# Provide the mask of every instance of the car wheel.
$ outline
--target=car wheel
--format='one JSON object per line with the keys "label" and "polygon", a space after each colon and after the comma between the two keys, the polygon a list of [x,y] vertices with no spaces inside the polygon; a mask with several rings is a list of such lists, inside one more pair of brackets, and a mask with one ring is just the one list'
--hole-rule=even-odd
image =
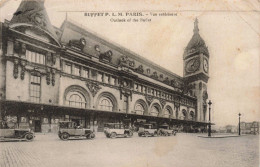
{"label": "car wheel", "polygon": [[115,137],[116,139],[116,133],[114,131],[112,134],[111,132],[110,138],[114,139]]}
{"label": "car wheel", "polygon": [[95,134],[93,133],[90,135],[92,140],[93,139],[95,138]]}
{"label": "car wheel", "polygon": [[147,137],[149,136],[148,132],[145,132],[144,136]]}
{"label": "car wheel", "polygon": [[143,135],[140,133],[138,133],[138,136],[141,137]]}
{"label": "car wheel", "polygon": [[133,136],[133,132],[130,131],[129,133],[129,137],[132,137]]}
{"label": "car wheel", "polygon": [[61,135],[61,139],[64,140],[68,140],[69,136],[69,134],[67,133],[62,133]]}
{"label": "car wheel", "polygon": [[87,139],[91,139],[91,134],[87,134],[86,137]]}
{"label": "car wheel", "polygon": [[26,141],[32,141],[34,138],[33,134],[29,133],[30,134],[26,134],[25,137]]}

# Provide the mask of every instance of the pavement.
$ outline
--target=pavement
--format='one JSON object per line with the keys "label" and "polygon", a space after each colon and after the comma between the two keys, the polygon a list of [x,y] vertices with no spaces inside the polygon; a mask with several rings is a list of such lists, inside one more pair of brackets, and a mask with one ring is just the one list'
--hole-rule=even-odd
{"label": "pavement", "polygon": [[235,137],[239,137],[248,136],[244,134],[241,135],[235,134],[223,133],[225,134],[213,134],[215,133],[211,134],[211,136],[208,136],[208,134],[204,135],[200,135],[197,137],[208,138],[226,138]]}
{"label": "pavement", "polygon": [[61,166],[68,167],[72,166],[77,167],[133,167],[207,167],[259,167],[259,136],[251,135],[241,137],[223,138],[217,138],[212,140],[204,138],[199,138],[197,134],[178,133],[177,136],[161,137],[138,137],[136,132],[132,138],[123,138],[109,139],[102,133],[96,133],[96,138],[92,140],[72,140],[64,141],[60,140],[56,134],[36,134],[35,140],[31,142],[20,141],[18,142],[0,142],[0,167],[53,167]]}

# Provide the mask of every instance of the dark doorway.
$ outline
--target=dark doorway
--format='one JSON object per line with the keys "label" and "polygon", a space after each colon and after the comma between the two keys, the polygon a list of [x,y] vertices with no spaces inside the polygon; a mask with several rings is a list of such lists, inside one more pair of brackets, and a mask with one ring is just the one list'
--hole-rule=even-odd
{"label": "dark doorway", "polygon": [[35,130],[33,131],[37,132],[41,132],[41,121],[39,120],[35,120]]}

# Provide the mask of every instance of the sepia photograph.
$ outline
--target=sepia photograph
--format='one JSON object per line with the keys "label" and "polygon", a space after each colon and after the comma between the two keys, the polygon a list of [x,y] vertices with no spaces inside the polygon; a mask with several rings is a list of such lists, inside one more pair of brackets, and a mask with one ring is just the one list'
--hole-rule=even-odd
{"label": "sepia photograph", "polygon": [[160,0],[131,1],[122,0],[0,0],[0,167],[164,167],[259,167],[260,87],[260,0],[255,0]]}

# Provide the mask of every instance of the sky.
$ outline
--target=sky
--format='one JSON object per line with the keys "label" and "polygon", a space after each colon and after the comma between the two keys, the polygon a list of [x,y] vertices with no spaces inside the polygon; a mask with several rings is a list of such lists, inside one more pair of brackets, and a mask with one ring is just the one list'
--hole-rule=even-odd
{"label": "sky", "polygon": [[[213,102],[212,107],[213,121],[217,126],[232,125],[238,125],[238,113],[242,113],[241,121],[251,121],[260,120],[260,70],[259,66],[260,62],[260,0],[247,1],[233,0],[213,0],[209,1],[199,0],[164,0],[158,1],[154,0],[150,1],[146,0],[142,1],[116,0],[56,0],[58,1],[45,0],[45,6],[51,22],[55,27],[60,27],[66,16],[65,10],[67,13],[67,18],[76,22],[83,27],[142,56],[167,69],[178,75],[183,76],[183,52],[193,34],[193,25],[196,17],[199,21],[199,32],[208,47],[210,55],[209,64],[209,76],[208,89],[209,99]],[[127,18],[136,19],[145,18],[151,19],[151,22],[114,22],[110,20],[123,17],[92,17],[84,16],[84,13],[89,11],[103,12],[110,11],[119,12],[134,11],[138,12],[145,11],[149,16],[137,17],[132,16]],[[2,0],[0,3],[0,18],[2,23],[5,19],[11,20],[13,14],[20,4],[21,0]],[[170,12],[176,14],[173,16],[162,16],[152,17],[149,13],[159,13],[161,12]]]}

